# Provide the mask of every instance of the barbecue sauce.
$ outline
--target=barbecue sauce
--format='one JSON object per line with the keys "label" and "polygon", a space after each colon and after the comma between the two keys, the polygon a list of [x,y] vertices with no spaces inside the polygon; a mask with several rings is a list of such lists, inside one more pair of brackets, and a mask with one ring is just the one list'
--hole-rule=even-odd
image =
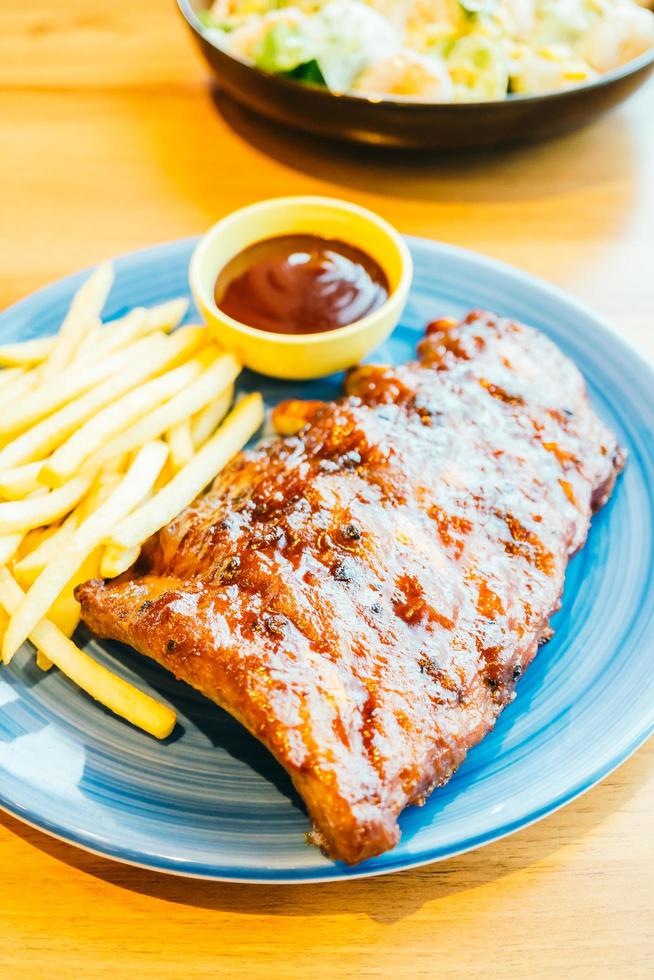
{"label": "barbecue sauce", "polygon": [[215,285],[215,301],[220,310],[239,322],[266,332],[301,335],[331,331],[358,321],[383,305],[389,295],[389,284],[385,272],[373,258],[360,249],[344,242],[312,235],[284,235],[253,244],[234,257],[219,273]]}

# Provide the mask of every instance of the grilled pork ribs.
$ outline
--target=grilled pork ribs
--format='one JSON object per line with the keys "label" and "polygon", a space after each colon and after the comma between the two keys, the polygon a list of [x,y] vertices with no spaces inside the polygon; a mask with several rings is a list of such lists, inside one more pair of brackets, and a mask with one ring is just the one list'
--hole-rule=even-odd
{"label": "grilled pork ribs", "polygon": [[251,731],[287,769],[304,800],[324,848],[333,857],[353,864],[392,848],[399,839],[398,814],[446,782],[514,696],[515,683],[550,634],[549,619],[559,604],[568,558],[584,544],[592,513],[607,500],[624,459],[615,439],[591,410],[582,376],[556,346],[532,328],[475,311],[459,323],[437,320],[419,345],[419,361],[392,367],[362,367],[349,374],[346,396],[334,403],[307,403],[305,426],[297,434],[242,453],[219,475],[211,490],[147,543],[138,564],[117,580],[88,582],[77,589],[84,620],[97,634],[130,644],[218,703]]}

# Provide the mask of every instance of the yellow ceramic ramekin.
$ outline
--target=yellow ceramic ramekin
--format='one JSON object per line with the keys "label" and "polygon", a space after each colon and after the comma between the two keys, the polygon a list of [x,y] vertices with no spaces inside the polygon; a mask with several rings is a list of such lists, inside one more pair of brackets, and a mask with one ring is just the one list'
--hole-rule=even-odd
{"label": "yellow ceramic ramekin", "polygon": [[[299,196],[263,201],[234,212],[213,226],[196,247],[190,262],[189,275],[191,288],[200,311],[220,343],[235,354],[246,367],[263,374],[281,379],[308,379],[327,375],[355,365],[388,336],[397,324],[406,302],[413,272],[412,260],[405,242],[392,226],[375,214],[354,204],[327,197]],[[333,331],[302,335],[277,334],[252,328],[229,317],[218,308],[214,300],[214,287],[218,272],[232,258],[250,245],[265,239],[286,234],[312,234],[340,240],[364,250],[385,270],[390,286],[390,297],[381,307],[362,319]]]}

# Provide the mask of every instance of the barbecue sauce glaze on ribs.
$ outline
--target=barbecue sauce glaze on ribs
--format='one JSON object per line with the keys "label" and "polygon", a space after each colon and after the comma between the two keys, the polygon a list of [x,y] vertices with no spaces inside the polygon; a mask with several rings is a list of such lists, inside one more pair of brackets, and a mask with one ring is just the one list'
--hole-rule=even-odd
{"label": "barbecue sauce glaze on ribs", "polygon": [[448,780],[514,696],[516,682],[550,633],[549,619],[559,605],[568,558],[584,544],[592,512],[606,502],[624,459],[615,439],[590,408],[584,381],[573,364],[546,338],[529,327],[475,311],[459,323],[435,321],[419,346],[420,361],[392,367],[362,367],[349,374],[346,396],[335,403],[308,403],[305,427],[296,435],[241,453],[219,476],[212,489],[148,542],[137,565],[116,581],[90,581],[77,589],[85,622],[100,636],[120,640],[151,657],[231,713],[269,749],[290,774],[307,807],[324,848],[333,857],[353,864],[392,848],[399,839],[397,817],[408,804],[418,804]]}

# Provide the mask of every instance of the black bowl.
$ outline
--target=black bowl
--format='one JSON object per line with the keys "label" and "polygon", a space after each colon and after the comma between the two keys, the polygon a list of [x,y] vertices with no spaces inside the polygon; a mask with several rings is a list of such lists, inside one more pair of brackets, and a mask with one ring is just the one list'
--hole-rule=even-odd
{"label": "black bowl", "polygon": [[220,88],[237,101],[255,112],[295,128],[321,136],[377,145],[429,149],[459,149],[543,139],[587,124],[626,98],[645,82],[654,69],[654,49],[596,80],[567,90],[532,96],[510,95],[505,100],[479,103],[437,104],[395,100],[374,100],[359,96],[337,95],[317,86],[311,86],[263,71],[229,54],[206,38],[195,12],[206,7],[206,0],[178,0],[178,5],[216,77]]}

